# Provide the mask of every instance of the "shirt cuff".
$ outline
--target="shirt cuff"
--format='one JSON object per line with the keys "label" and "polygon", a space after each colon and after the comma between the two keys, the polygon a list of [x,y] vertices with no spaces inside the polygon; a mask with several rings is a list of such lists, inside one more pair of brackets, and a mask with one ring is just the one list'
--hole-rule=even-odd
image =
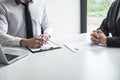
{"label": "shirt cuff", "polygon": [[106,44],[98,44],[101,46],[106,47],[108,45]]}
{"label": "shirt cuff", "polygon": [[15,37],[14,41],[13,46],[20,46],[20,41],[23,39],[21,38]]}

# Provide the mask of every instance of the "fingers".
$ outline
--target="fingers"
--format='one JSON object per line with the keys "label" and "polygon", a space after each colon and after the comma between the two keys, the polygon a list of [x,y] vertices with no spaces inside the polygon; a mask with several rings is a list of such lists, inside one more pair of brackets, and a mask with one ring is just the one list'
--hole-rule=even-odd
{"label": "fingers", "polygon": [[44,41],[38,37],[34,38],[32,38],[28,40],[29,44],[28,42],[28,47],[34,48],[38,48],[42,46],[43,46]]}
{"label": "fingers", "polygon": [[44,41],[40,39],[36,39],[34,42],[34,44],[38,44],[42,45],[44,42]]}
{"label": "fingers", "polygon": [[96,31],[99,33],[104,34],[103,31],[99,30]]}
{"label": "fingers", "polygon": [[99,33],[98,35],[97,30],[94,30],[91,35],[91,41],[96,44],[99,44]]}
{"label": "fingers", "polygon": [[44,35],[42,38],[46,41],[50,38],[49,37],[48,35]]}
{"label": "fingers", "polygon": [[44,40],[46,42],[48,40],[48,36],[46,35],[41,35],[40,38]]}
{"label": "fingers", "polygon": [[50,37],[49,34],[43,34],[38,37],[33,38],[29,39],[26,40],[26,46],[33,48],[37,48],[42,46],[47,42]]}
{"label": "fingers", "polygon": [[44,44],[45,43],[49,40],[50,36],[50,35],[46,33],[39,36],[39,37],[44,40]]}
{"label": "fingers", "polygon": [[42,45],[36,44],[35,44],[30,48],[40,48],[41,46]]}
{"label": "fingers", "polygon": [[100,30],[94,30],[91,35],[92,36],[93,36],[97,38],[99,38],[102,33],[103,36],[104,33]]}
{"label": "fingers", "polygon": [[34,39],[42,42],[45,40],[41,39],[43,38],[37,37]]}
{"label": "fingers", "polygon": [[97,30],[95,31],[93,31],[92,35],[97,38],[99,38],[99,34]]}
{"label": "fingers", "polygon": [[38,37],[36,39],[35,37],[34,44],[37,46],[43,46],[44,42],[44,40]]}
{"label": "fingers", "polygon": [[96,44],[99,44],[99,39],[92,34],[91,35],[91,41]]}
{"label": "fingers", "polygon": [[36,37],[34,43],[35,47],[38,47],[36,46],[40,47],[44,45],[45,43],[46,45],[46,43],[50,37],[49,34],[43,34],[38,37]]}
{"label": "fingers", "polygon": [[102,31],[100,30],[94,30],[91,35],[91,41],[96,44],[103,43],[101,44],[106,44],[106,37]]}

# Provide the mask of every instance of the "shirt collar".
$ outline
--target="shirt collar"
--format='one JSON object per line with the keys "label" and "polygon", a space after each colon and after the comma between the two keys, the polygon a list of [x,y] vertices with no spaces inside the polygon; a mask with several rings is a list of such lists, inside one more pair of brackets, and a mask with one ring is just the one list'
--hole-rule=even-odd
{"label": "shirt collar", "polygon": [[[22,3],[20,0],[15,0],[16,4],[18,5]],[[29,0],[29,2],[33,3],[33,0]]]}

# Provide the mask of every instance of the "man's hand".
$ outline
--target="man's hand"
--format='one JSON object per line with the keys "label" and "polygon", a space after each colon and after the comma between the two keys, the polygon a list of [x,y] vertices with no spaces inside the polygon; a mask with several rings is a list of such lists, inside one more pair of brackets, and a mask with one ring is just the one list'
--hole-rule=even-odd
{"label": "man's hand", "polygon": [[42,44],[44,44],[49,40],[50,36],[48,33],[43,33],[45,34],[41,34],[39,37],[43,40],[44,43]]}
{"label": "man's hand", "polygon": [[91,39],[93,43],[98,44],[99,44],[99,35],[97,30],[94,30],[91,34]]}
{"label": "man's hand", "polygon": [[104,44],[106,44],[106,38],[107,38],[105,34],[100,30],[98,30],[99,36],[99,43]]}
{"label": "man's hand", "polygon": [[97,30],[93,31],[91,35],[91,39],[93,43],[97,44],[101,43],[99,44],[106,44],[106,37],[102,31],[100,30]]}
{"label": "man's hand", "polygon": [[22,47],[26,46],[32,48],[37,48],[42,46],[44,42],[43,39],[42,39],[38,37],[34,38],[26,39],[22,39],[20,42],[20,44]]}
{"label": "man's hand", "polygon": [[46,33],[39,36],[39,37],[27,39],[23,39],[20,41],[20,45],[24,47],[25,46],[32,48],[38,48],[42,46],[49,40],[50,36],[50,35]]}

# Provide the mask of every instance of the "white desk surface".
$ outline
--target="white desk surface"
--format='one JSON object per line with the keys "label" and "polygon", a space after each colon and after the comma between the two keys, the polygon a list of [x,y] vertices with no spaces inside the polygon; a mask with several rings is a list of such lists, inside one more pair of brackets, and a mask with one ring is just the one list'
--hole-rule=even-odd
{"label": "white desk surface", "polygon": [[[28,56],[10,65],[4,65],[0,64],[0,80],[120,80],[120,49],[118,48],[106,48],[94,50],[85,51],[81,53],[81,52],[74,53],[70,51],[70,50],[63,46],[62,47],[62,49],[59,49],[50,51],[42,52],[34,54],[31,54]],[[80,41],[85,40],[87,36],[86,35],[88,34],[81,34],[83,35],[78,35],[70,37],[67,37],[63,39],[61,38],[57,39],[56,41],[60,42],[59,44],[61,45],[65,42]]]}

